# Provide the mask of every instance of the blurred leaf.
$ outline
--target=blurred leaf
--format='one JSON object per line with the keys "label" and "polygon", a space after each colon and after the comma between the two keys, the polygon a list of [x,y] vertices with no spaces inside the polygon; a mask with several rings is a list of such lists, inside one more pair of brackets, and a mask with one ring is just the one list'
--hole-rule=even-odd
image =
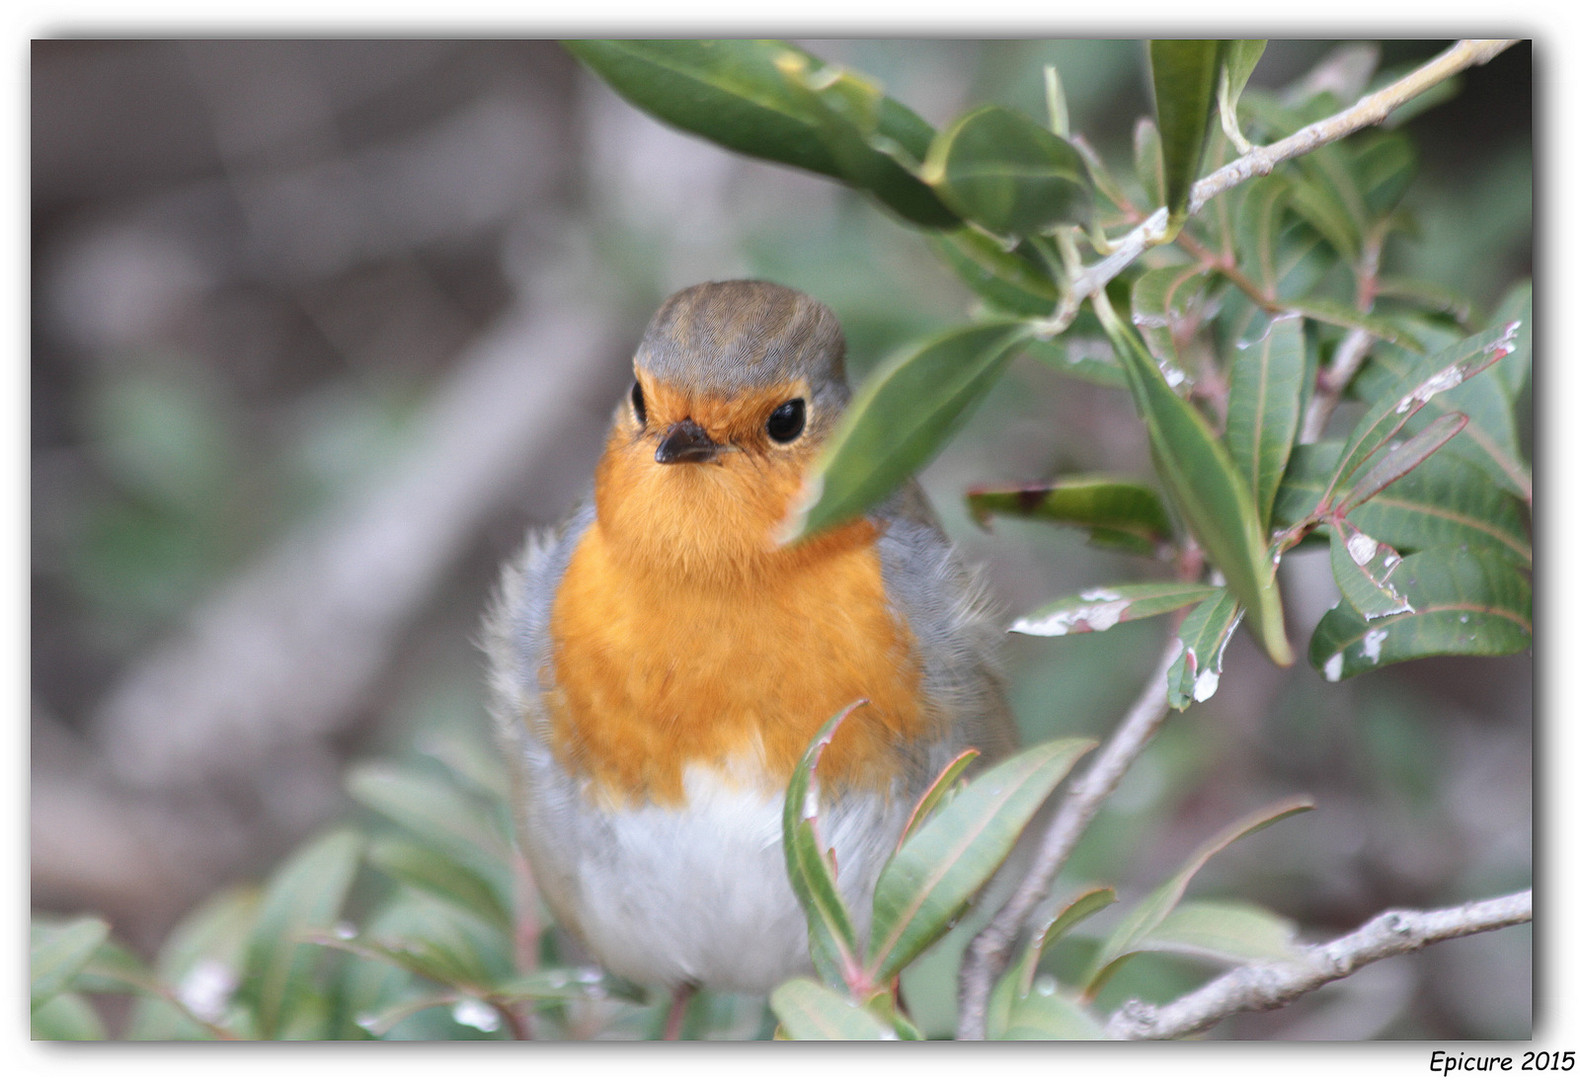
{"label": "blurred leaf", "polygon": [[1416,353],[1423,351],[1421,343],[1406,331],[1383,317],[1362,313],[1345,304],[1316,297],[1307,297],[1286,305],[1286,310],[1313,320],[1350,329],[1363,330],[1375,337]]}
{"label": "blurred leaf", "polygon": [[1341,144],[1329,143],[1297,158],[1290,207],[1321,234],[1343,259],[1352,260],[1359,256],[1362,233],[1368,220],[1365,205],[1356,182],[1348,149]]}
{"label": "blurred leaf", "polygon": [[1434,655],[1503,655],[1529,648],[1531,637],[1531,586],[1518,571],[1497,557],[1471,548],[1431,548],[1403,558],[1392,574],[1392,580],[1409,601],[1414,611],[1368,620],[1344,601],[1323,616],[1312,634],[1309,660],[1331,682],[1390,663]]}
{"label": "blurred leaf", "polygon": [[450,903],[490,924],[508,936],[513,932],[513,918],[509,908],[511,898],[499,896],[488,881],[433,847],[419,845],[397,837],[379,837],[370,844],[367,855],[371,864],[394,879]]}
{"label": "blurred leaf", "polygon": [[1088,589],[1073,597],[1062,598],[1017,619],[1009,629],[1014,632],[1036,636],[1062,636],[1073,633],[1098,632],[1117,624],[1167,613],[1225,591],[1213,586],[1176,582],[1145,582]]}
{"label": "blurred leaf", "polygon": [[1376,136],[1354,147],[1354,165],[1366,210],[1374,221],[1395,210],[1415,176],[1417,167],[1415,151],[1409,138],[1396,134],[1385,134]]}
{"label": "blurred leaf", "polygon": [[[245,887],[222,891],[202,903],[172,929],[160,951],[157,966],[158,978],[172,989],[189,1010],[203,1018],[246,1035],[251,1024],[250,1015],[238,1015],[239,1005],[232,996],[243,974],[247,952],[258,917],[262,896],[257,888]],[[163,1041],[211,1038],[211,1034],[167,1001],[146,997],[136,1000],[128,1028],[128,1039]]]}
{"label": "blurred leaf", "polygon": [[1045,317],[1053,311],[1060,295],[1059,287],[1033,259],[1016,251],[1006,251],[1000,242],[979,231],[967,229],[928,232],[929,243],[970,289],[1005,313],[1030,317]]}
{"label": "blurred leaf", "polygon": [[1296,925],[1291,921],[1253,904],[1231,901],[1184,901],[1161,920],[1139,947],[1149,951],[1163,951],[1203,956],[1228,964],[1289,961],[1302,955],[1296,943]]}
{"label": "blurred leaf", "polygon": [[1063,87],[1062,82],[1054,65],[1044,65],[1044,83],[1050,130],[1062,139],[1069,139],[1071,131],[1068,112],[1067,96]]}
{"label": "blurred leaf", "polygon": [[1050,483],[1004,488],[975,488],[967,493],[967,504],[974,521],[984,528],[993,515],[1044,521],[1090,530],[1090,541],[1097,546],[1109,547],[1140,555],[1154,555],[1173,539],[1173,527],[1158,495],[1149,487],[1141,483],[1100,476],[1066,476]]}
{"label": "blurred leaf", "polygon": [[1275,319],[1264,339],[1238,351],[1232,364],[1225,438],[1230,455],[1246,478],[1262,531],[1268,529],[1273,502],[1293,445],[1300,418],[1300,399],[1306,365],[1304,327],[1299,317]]}
{"label": "blurred leaf", "polygon": [[1228,589],[1211,589],[1212,595],[1198,604],[1181,624],[1178,637],[1181,644],[1181,651],[1168,670],[1168,699],[1171,707],[1182,712],[1193,702],[1206,701],[1215,694],[1221,674],[1225,649],[1243,615],[1243,608]]}
{"label": "blurred leaf", "polygon": [[1282,605],[1247,484],[1229,458],[1228,452],[1193,406],[1176,395],[1129,329],[1117,321],[1105,303],[1100,306],[1106,329],[1130,375],[1133,394],[1146,427],[1159,476],[1197,541],[1245,607],[1253,629],[1273,662],[1286,667],[1294,658],[1284,630]]}
{"label": "blurred leaf", "polygon": [[1024,344],[1023,351],[1026,356],[1060,372],[1093,384],[1114,389],[1128,390],[1127,378],[1114,357],[1112,346],[1104,336],[1090,337],[1068,332],[1052,340],[1031,339]]}
{"label": "blurred leaf", "polygon": [[1234,220],[1237,256],[1241,269],[1270,296],[1276,292],[1280,276],[1278,262],[1279,239],[1284,230],[1284,214],[1290,194],[1290,181],[1280,173],[1257,178],[1245,184]]}
{"label": "blurred leaf", "polygon": [[1022,113],[991,104],[968,112],[934,140],[921,175],[955,213],[998,234],[1017,236],[1039,235],[1058,225],[1081,224],[1089,219],[1092,202],[1090,183],[1081,155],[1067,142]]}
{"label": "blurred leaf", "polygon": [[800,499],[780,540],[785,544],[857,516],[878,503],[932,457],[986,393],[1030,331],[1018,321],[998,320],[948,330],[905,350],[888,361],[862,385],[805,480]]}
{"label": "blurred leaf", "polygon": [[1389,581],[1402,560],[1396,550],[1357,530],[1347,522],[1339,519],[1333,523],[1334,536],[1330,542],[1330,562],[1335,581],[1344,600],[1368,621],[1413,610],[1409,598]]}
{"label": "blurred leaf", "polygon": [[1449,413],[1436,418],[1417,434],[1401,444],[1388,448],[1374,456],[1373,464],[1359,476],[1339,501],[1334,512],[1341,517],[1417,468],[1466,426],[1468,418],[1459,413]]}
{"label": "blurred leaf", "polygon": [[351,829],[334,829],[303,846],[275,871],[266,886],[247,952],[245,974],[237,994],[256,1011],[260,1038],[279,1038],[290,1025],[298,1008],[310,998],[309,981],[312,969],[324,953],[318,947],[301,942],[302,933],[325,929],[335,922],[361,857],[363,839]]}
{"label": "blurred leaf", "polygon": [[1496,327],[1518,322],[1519,327],[1515,334],[1512,349],[1508,356],[1494,367],[1493,374],[1502,386],[1510,402],[1516,401],[1528,381],[1532,361],[1531,282],[1527,279],[1516,284],[1508,292],[1487,322],[1488,327]]}
{"label": "blurred leaf", "polygon": [[791,886],[808,920],[810,954],[819,976],[832,985],[844,987],[848,976],[856,970],[856,946],[857,936],[851,916],[837,888],[836,875],[817,825],[820,812],[818,779],[815,771],[822,753],[845,718],[867,702],[859,701],[842,710],[823,725],[803,754],[787,785],[782,823],[783,843]]}
{"label": "blurred leaf", "polygon": [[1149,206],[1163,206],[1165,197],[1165,182],[1162,143],[1157,124],[1149,117],[1142,117],[1137,121],[1133,136],[1133,152],[1135,172]]}
{"label": "blurred leaf", "polygon": [[[1036,1026],[1032,1019],[1022,1014],[1021,1006],[1026,998],[1033,993],[1038,965],[1045,950],[1082,920],[1112,904],[1117,899],[1112,888],[1095,888],[1082,893],[1069,903],[1037,933],[1022,951],[1020,958],[999,979],[991,991],[987,1009],[986,1028],[989,1040],[1003,1038],[1011,1028],[1020,1025]],[[1047,1035],[1040,1037],[1064,1037]]]}
{"label": "blurred leaf", "polygon": [[988,879],[1008,855],[1022,829],[1077,759],[1095,744],[1090,740],[1070,739],[1049,742],[1024,750],[981,774],[927,822],[901,848],[880,873],[875,890],[868,967],[878,981],[886,981],[944,933],[975,892]]}
{"label": "blurred leaf", "polygon": [[1219,117],[1225,133],[1241,154],[1249,152],[1251,145],[1241,132],[1237,112],[1240,97],[1267,44],[1267,40],[1252,40],[1241,39],[1222,42],[1223,55],[1217,94]]}
{"label": "blurred leaf", "polygon": [[[1179,356],[1174,334],[1186,320],[1188,306],[1201,296],[1208,280],[1199,264],[1186,264],[1158,268],[1147,271],[1136,281],[1131,294],[1131,320],[1140,330],[1154,356],[1178,364]],[[1175,369],[1170,372],[1169,384],[1176,387],[1184,378],[1184,373]]]}
{"label": "blurred leaf", "polygon": [[108,1037],[103,1025],[94,1009],[84,997],[76,993],[57,993],[33,1006],[30,1019],[30,1035],[34,1041],[100,1041]]}
{"label": "blurred leaf", "polygon": [[975,748],[968,748],[957,755],[939,773],[913,809],[900,835],[896,848],[902,847],[918,825],[924,822],[951,793],[956,783],[967,768],[981,755]]}
{"label": "blurred leaf", "polygon": [[514,895],[510,871],[512,855],[508,843],[487,818],[479,802],[466,796],[453,786],[408,766],[372,761],[351,767],[344,782],[348,793],[361,804],[375,810],[464,865],[488,882],[496,897],[508,898]]}
{"label": "blurred leaf", "polygon": [[1213,40],[1152,40],[1146,42],[1151,72],[1155,114],[1160,137],[1164,176],[1164,202],[1169,211],[1172,227],[1184,222],[1191,187],[1197,178],[1219,78],[1221,42]]}
{"label": "blurred leaf", "polygon": [[1035,986],[1030,994],[1016,1002],[1012,1012],[1010,1025],[1001,1037],[1005,1041],[1047,1040],[1070,1040],[1093,1041],[1105,1038],[1103,1022],[1086,1008],[1055,991],[1051,982]]}
{"label": "blurred leaf", "polygon": [[[1532,552],[1519,501],[1476,469],[1455,459],[1435,455],[1377,495],[1350,511],[1347,518],[1357,528],[1407,554],[1424,548],[1466,545],[1492,550],[1513,564],[1529,566]],[[1295,448],[1275,505],[1274,521],[1283,527],[1308,518],[1327,489],[1342,450],[1341,444],[1332,440]]]}
{"label": "blurred leaf", "polygon": [[789,1038],[795,1040],[896,1040],[899,1036],[869,1011],[851,1002],[839,993],[806,978],[795,978],[781,985],[770,994],[770,1004]]}
{"label": "blurred leaf", "polygon": [[159,982],[144,961],[129,949],[112,939],[104,941],[79,972],[73,983],[75,990],[85,993],[147,994]]}
{"label": "blurred leaf", "polygon": [[741,153],[799,167],[866,187],[897,211],[925,227],[947,228],[957,221],[918,180],[914,189],[903,190],[905,169],[892,155],[898,149],[919,162],[933,134],[929,126],[900,104],[884,97],[872,106],[872,131],[857,142],[837,109],[850,103],[848,81],[836,89],[833,102],[805,92],[810,88],[832,86],[847,75],[785,42],[730,40],[583,40],[566,42],[565,47],[632,104],[660,120]]}
{"label": "blurred leaf", "polygon": [[1088,1001],[1112,975],[1122,961],[1138,949],[1176,907],[1193,877],[1210,858],[1234,842],[1294,814],[1311,809],[1313,804],[1306,799],[1290,799],[1248,815],[1217,834],[1197,849],[1178,872],[1137,904],[1105,942],[1092,961],[1082,981]]}
{"label": "blurred leaf", "polygon": [[[1376,403],[1357,424],[1346,442],[1331,484],[1333,489],[1346,485],[1355,472],[1401,429],[1410,418],[1435,397],[1452,390],[1508,353],[1513,344],[1514,327],[1510,324],[1464,340],[1448,348],[1420,359],[1398,372],[1385,390],[1374,385],[1366,397]],[[1483,379],[1482,385],[1498,394],[1498,383]],[[1455,405],[1470,403],[1461,395],[1453,400]],[[1372,363],[1381,363],[1380,357],[1388,354],[1378,352]]]}
{"label": "blurred leaf", "polygon": [[109,937],[109,924],[102,919],[87,916],[56,926],[34,925],[30,950],[30,1002],[34,1010],[53,997],[65,991],[75,976]]}
{"label": "blurred leaf", "polygon": [[[1426,310],[1450,316],[1461,325],[1469,323],[1475,309],[1468,297],[1440,283],[1424,279],[1384,275],[1378,278],[1375,285],[1375,295],[1381,299],[1396,299]],[[1493,319],[1494,323],[1507,320]],[[1505,371],[1506,367],[1500,366],[1499,371]]]}

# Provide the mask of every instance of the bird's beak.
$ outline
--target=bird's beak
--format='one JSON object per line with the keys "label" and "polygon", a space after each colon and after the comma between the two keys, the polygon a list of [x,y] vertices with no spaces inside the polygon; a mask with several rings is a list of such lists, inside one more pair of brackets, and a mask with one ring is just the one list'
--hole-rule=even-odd
{"label": "bird's beak", "polygon": [[671,425],[665,433],[655,453],[655,462],[662,464],[671,464],[683,462],[707,462],[715,459],[723,449],[698,424],[688,418]]}

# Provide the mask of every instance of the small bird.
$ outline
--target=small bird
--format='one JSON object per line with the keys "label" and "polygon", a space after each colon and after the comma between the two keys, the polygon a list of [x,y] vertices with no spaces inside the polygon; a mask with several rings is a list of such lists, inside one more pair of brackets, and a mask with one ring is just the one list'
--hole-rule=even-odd
{"label": "small bird", "polygon": [[678,1009],[696,986],[760,994],[810,967],[806,922],[789,885],[781,843],[782,802],[789,777],[811,738],[830,717],[860,698],[870,703],[848,715],[820,761],[820,831],[835,855],[839,886],[864,934],[875,881],[916,802],[943,766],[968,746],[992,760],[1013,748],[1014,728],[993,651],[1001,633],[984,590],[954,555],[914,482],[865,517],[784,546],[777,540],[810,466],[848,402],[842,330],[829,308],[796,290],[758,280],[699,284],[670,297],[655,314],[634,354],[634,384],[617,408],[589,498],[553,532],[533,537],[505,570],[485,627],[496,725],[511,773],[517,834],[548,907],[607,970],[636,982],[669,988]]}

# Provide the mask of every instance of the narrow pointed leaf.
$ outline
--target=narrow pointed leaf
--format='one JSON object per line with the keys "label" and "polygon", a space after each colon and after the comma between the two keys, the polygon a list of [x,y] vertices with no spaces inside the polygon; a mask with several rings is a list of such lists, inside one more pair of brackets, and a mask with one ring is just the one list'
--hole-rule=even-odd
{"label": "narrow pointed leaf", "polygon": [[[1377,298],[1403,301],[1418,308],[1449,316],[1463,326],[1468,326],[1474,314],[1475,307],[1467,296],[1440,283],[1426,279],[1397,276],[1385,276],[1378,279],[1375,286]],[[1498,369],[1500,373],[1510,370],[1506,364],[1500,364]],[[1494,319],[1494,323],[1511,321]]]}
{"label": "narrow pointed leaf", "polygon": [[1435,419],[1417,434],[1395,448],[1386,450],[1374,456],[1374,463],[1359,476],[1339,502],[1335,512],[1341,517],[1368,500],[1418,467],[1467,425],[1468,419],[1463,413],[1449,413]]}
{"label": "narrow pointed leaf", "polygon": [[1173,528],[1164,506],[1154,490],[1145,484],[1101,476],[1067,476],[1050,483],[1007,488],[976,488],[967,493],[967,505],[975,522],[985,526],[993,515],[1024,518],[1087,529],[1093,546],[1110,547],[1140,555],[1155,555],[1173,540]]}
{"label": "narrow pointed leaf", "polygon": [[1529,378],[1533,353],[1531,343],[1531,305],[1532,287],[1529,279],[1512,286],[1486,324],[1493,327],[1515,323],[1519,324],[1511,353],[1493,369],[1495,376],[1502,386],[1508,399],[1512,402],[1518,399]]}
{"label": "narrow pointed leaf", "polygon": [[1053,133],[1063,139],[1068,139],[1071,133],[1066,94],[1056,68],[1052,65],[1044,65],[1044,73],[1045,95],[1049,118],[1049,126]]}
{"label": "narrow pointed leaf", "polygon": [[1141,950],[1179,953],[1205,957],[1227,965],[1295,960],[1301,955],[1296,940],[1296,926],[1292,921],[1253,904],[1231,901],[1186,901],[1177,905],[1140,943]]}
{"label": "narrow pointed leaf", "polygon": [[879,982],[889,979],[919,953],[943,935],[971,897],[1007,857],[1024,826],[1077,759],[1094,745],[1091,740],[1071,739],[1045,743],[1026,749],[981,774],[916,832],[881,871],[875,890],[872,928],[867,967]]}
{"label": "narrow pointed leaf", "polygon": [[945,204],[958,215],[998,234],[1018,237],[1040,234],[1058,225],[1079,224],[1089,219],[1092,203],[1091,184],[1081,155],[1069,143],[1023,114],[1002,106],[988,105],[965,114],[934,140],[921,173]]}
{"label": "narrow pointed leaf", "polygon": [[1531,586],[1519,571],[1495,556],[1474,550],[1431,548],[1403,558],[1391,576],[1400,591],[1409,598],[1413,611],[1369,620],[1344,601],[1322,617],[1312,634],[1309,661],[1332,682],[1387,664],[1434,655],[1505,655],[1531,646]]}
{"label": "narrow pointed leaf", "polygon": [[[658,119],[737,152],[818,172],[869,190],[897,212],[926,227],[948,227],[959,222],[919,180],[907,185],[901,154],[920,162],[933,135],[931,128],[907,108],[883,96],[872,108],[872,131],[853,143],[847,114],[829,113],[835,106],[807,96],[805,84],[788,74],[798,70],[813,78],[828,70],[817,58],[785,42],[732,40],[581,40],[564,46],[629,102]],[[826,78],[835,83],[842,74],[835,69]]]}
{"label": "narrow pointed leaf", "polygon": [[1362,418],[1347,440],[1334,476],[1334,486],[1347,485],[1354,473],[1401,430],[1410,418],[1437,395],[1452,390],[1505,355],[1513,348],[1516,325],[1510,324],[1464,340],[1448,349],[1423,358],[1400,375],[1391,387],[1374,398],[1376,403]]}
{"label": "narrow pointed leaf", "polygon": [[1093,888],[1081,894],[1069,903],[1035,935],[1023,950],[1018,960],[999,979],[990,994],[987,1016],[987,1032],[990,1039],[1003,1038],[1009,1029],[1028,1020],[1019,1013],[1018,1006],[1033,993],[1038,965],[1046,949],[1081,921],[1115,902],[1116,894],[1112,888]]}
{"label": "narrow pointed leaf", "polygon": [[787,787],[783,816],[782,839],[791,886],[807,917],[811,957],[820,976],[830,984],[844,986],[847,974],[855,969],[856,932],[851,916],[837,887],[836,873],[819,832],[819,790],[816,768],[821,755],[845,718],[866,701],[852,704],[828,720],[814,737],[791,776]]}
{"label": "narrow pointed leaf", "polygon": [[1131,380],[1132,391],[1147,430],[1159,476],[1193,534],[1246,610],[1251,626],[1269,657],[1282,667],[1294,661],[1285,630],[1282,605],[1257,514],[1247,483],[1198,411],[1176,395],[1129,328],[1120,323],[1106,304],[1099,304],[1100,315]]}
{"label": "narrow pointed leaf", "polygon": [[1056,990],[1051,981],[1039,981],[1030,993],[1014,1003],[1008,1028],[999,1038],[1008,1041],[1072,1040],[1095,1041],[1105,1038],[1103,1022],[1089,1009]]}
{"label": "narrow pointed leaf", "polygon": [[1009,314],[1036,317],[1046,316],[1054,310],[1061,294],[1058,286],[1042,267],[1031,258],[1016,251],[1006,251],[1000,242],[982,232],[970,228],[928,232],[929,243],[969,288],[999,310]]}
{"label": "narrow pointed leaf", "polygon": [[1299,423],[1300,401],[1306,366],[1304,327],[1298,316],[1275,319],[1264,339],[1238,351],[1232,366],[1225,439],[1230,454],[1247,481],[1261,527],[1265,531],[1270,521],[1274,499],[1292,448]]}
{"label": "narrow pointed leaf", "polygon": [[981,755],[975,748],[967,748],[950,761],[934,780],[912,811],[896,845],[896,849],[902,846],[918,826],[925,821],[950,793],[963,773]]}
{"label": "narrow pointed leaf", "polygon": [[1176,336],[1184,327],[1190,305],[1201,297],[1208,280],[1199,265],[1189,264],[1157,268],[1146,272],[1136,281],[1131,294],[1131,316],[1152,354],[1166,363],[1164,370],[1167,381],[1177,389],[1191,382],[1179,365],[1180,360]]}
{"label": "narrow pointed leaf", "polygon": [[999,320],[950,330],[906,350],[887,362],[863,384],[810,472],[795,510],[780,539],[786,543],[857,516],[883,499],[932,457],[992,386],[1020,344],[1030,335],[1025,325],[1015,321]]}
{"label": "narrow pointed leaf", "polygon": [[1315,321],[1352,329],[1362,330],[1381,340],[1390,342],[1417,354],[1423,351],[1422,343],[1405,330],[1384,318],[1359,312],[1344,304],[1315,297],[1307,297],[1287,305],[1287,310]]}
{"label": "narrow pointed leaf", "polygon": [[1356,146],[1353,165],[1365,207],[1374,222],[1394,211],[1415,177],[1417,166],[1416,155],[1410,140],[1402,135],[1374,133],[1369,140]]}
{"label": "narrow pointed leaf", "polygon": [[1010,628],[1012,632],[1035,636],[1053,637],[1076,633],[1100,632],[1120,623],[1164,614],[1218,595],[1225,591],[1214,586],[1175,582],[1147,582],[1093,588],[1041,607],[1015,621]]}
{"label": "narrow pointed leaf", "polygon": [[1228,40],[1223,43],[1223,60],[1217,92],[1218,111],[1224,131],[1241,154],[1251,150],[1251,144],[1242,133],[1238,121],[1238,106],[1240,97],[1267,44],[1266,40]]}
{"label": "narrow pointed leaf", "polygon": [[1409,597],[1391,579],[1402,560],[1395,549],[1356,529],[1340,518],[1333,523],[1334,537],[1330,544],[1330,562],[1335,581],[1344,600],[1368,621],[1384,617],[1413,611]]}
{"label": "narrow pointed leaf", "polygon": [[514,923],[510,908],[510,897],[499,895],[487,880],[433,847],[415,844],[397,837],[383,837],[372,841],[367,854],[369,863],[396,880],[453,904],[508,934],[512,932]]}
{"label": "narrow pointed leaf", "polygon": [[322,950],[300,940],[304,932],[328,929],[336,920],[362,854],[363,839],[350,829],[340,829],[323,835],[301,848],[274,873],[266,887],[247,952],[246,977],[237,993],[254,1008],[262,1038],[276,1038],[289,1026],[298,1003],[310,998],[309,975]]}
{"label": "narrow pointed leaf", "polygon": [[1145,939],[1154,932],[1180,901],[1191,880],[1207,861],[1232,843],[1294,814],[1311,809],[1313,805],[1308,799],[1301,798],[1282,801],[1245,817],[1218,833],[1196,850],[1179,871],[1137,904],[1105,942],[1092,961],[1083,980],[1086,995],[1089,1000],[1112,975],[1124,958],[1132,954]]}
{"label": "narrow pointed leaf", "polygon": [[[160,951],[157,963],[157,979],[174,990],[193,1010],[211,1021],[223,1019],[227,1026],[233,1026],[231,995],[245,968],[246,956],[260,908],[261,892],[255,886],[225,890],[204,901],[171,931]],[[171,1004],[158,998],[142,997],[135,1003],[127,1030],[127,1038],[142,1041],[184,1041],[211,1038],[211,1034]]]}
{"label": "narrow pointed leaf", "polygon": [[1149,205],[1164,206],[1166,185],[1163,152],[1158,126],[1151,117],[1142,117],[1137,122],[1133,135],[1133,152],[1135,173]]}
{"label": "narrow pointed leaf", "polygon": [[86,998],[76,993],[67,992],[52,995],[33,1007],[30,1017],[30,1037],[36,1041],[97,1041],[106,1039],[107,1035],[102,1022]]}
{"label": "narrow pointed leaf", "polygon": [[805,978],[795,978],[776,988],[770,996],[770,1005],[789,1039],[796,1040],[886,1041],[899,1039],[897,1033],[866,1009],[851,1002],[840,993]]}
{"label": "narrow pointed leaf", "polygon": [[109,924],[102,919],[89,917],[77,919],[54,927],[35,927],[30,948],[30,1002],[33,1010],[69,987],[72,980],[109,937]]}
{"label": "narrow pointed leaf", "polygon": [[1181,223],[1193,182],[1197,179],[1217,88],[1220,63],[1220,42],[1211,40],[1151,40],[1146,44],[1152,77],[1154,108],[1161,144],[1164,178],[1164,202],[1173,221]]}
{"label": "narrow pointed leaf", "polygon": [[1279,241],[1285,229],[1285,211],[1289,197],[1289,182],[1281,173],[1255,179],[1246,185],[1235,218],[1236,248],[1242,270],[1265,291],[1275,290],[1280,277],[1279,260]]}
{"label": "narrow pointed leaf", "polygon": [[1221,675],[1225,649],[1245,611],[1229,590],[1220,588],[1212,591],[1181,623],[1179,634],[1180,652],[1168,670],[1168,699],[1171,707],[1183,711],[1193,702],[1206,701],[1215,694]]}

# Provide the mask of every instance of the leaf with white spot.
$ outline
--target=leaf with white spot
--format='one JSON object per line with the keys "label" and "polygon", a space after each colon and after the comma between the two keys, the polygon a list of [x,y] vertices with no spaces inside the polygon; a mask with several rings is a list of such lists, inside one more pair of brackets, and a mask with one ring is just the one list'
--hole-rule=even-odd
{"label": "leaf with white spot", "polygon": [[1180,651],[1168,671],[1168,700],[1171,707],[1182,711],[1195,702],[1206,701],[1215,694],[1222,670],[1224,649],[1244,614],[1243,608],[1227,588],[1214,588],[1183,621],[1179,634]]}
{"label": "leaf with white spot", "polygon": [[1330,561],[1335,580],[1344,599],[1368,621],[1386,616],[1414,611],[1408,599],[1391,580],[1402,559],[1395,549],[1356,529],[1344,519],[1333,521],[1334,538],[1330,544]]}
{"label": "leaf with white spot", "polygon": [[1203,600],[1224,591],[1213,586],[1174,582],[1150,582],[1092,588],[1074,596],[1061,599],[1017,619],[1009,629],[1014,632],[1035,636],[1063,636],[1068,634],[1103,631],[1119,623],[1163,614]]}
{"label": "leaf with white spot", "polygon": [[1141,555],[1156,555],[1173,541],[1173,527],[1161,499],[1149,485],[1102,475],[1071,475],[1046,483],[1003,488],[975,488],[967,493],[967,506],[976,523],[985,527],[992,516],[1023,518],[1086,529],[1092,546],[1106,547]]}

